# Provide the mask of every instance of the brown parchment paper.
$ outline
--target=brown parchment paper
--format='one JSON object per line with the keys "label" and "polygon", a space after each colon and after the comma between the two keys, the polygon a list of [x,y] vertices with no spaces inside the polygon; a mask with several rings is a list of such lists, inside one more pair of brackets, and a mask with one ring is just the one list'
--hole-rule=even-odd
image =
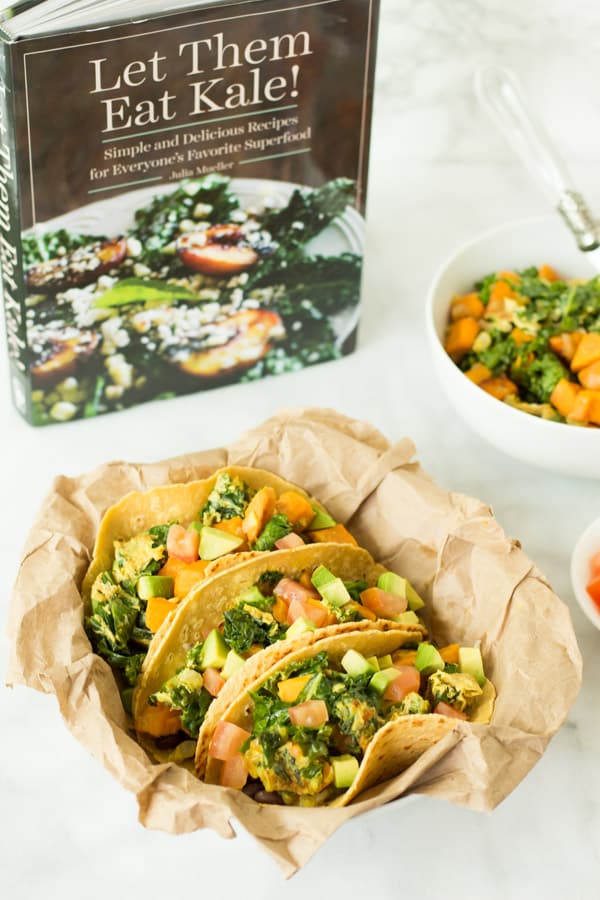
{"label": "brown parchment paper", "polygon": [[[140,821],[146,826],[177,834],[207,827],[228,838],[236,836],[230,820],[237,819],[274,856],[287,875],[294,874],[342,823],[359,813],[412,792],[438,796],[473,809],[490,810],[500,803],[530,770],[564,720],[581,684],[581,660],[568,611],[515,541],[508,540],[487,506],[475,499],[446,492],[432,482],[413,459],[415,448],[407,438],[393,446],[371,426],[323,409],[285,410],[229,446],[147,465],[111,463],[78,478],[57,477],[32,527],[13,593],[9,623],[11,646],[8,682],[56,694],[65,722],[80,743],[138,798]],[[301,485],[346,524],[377,560],[408,577],[427,601],[433,635],[438,642],[481,643],[487,673],[499,693],[491,725],[472,725],[462,722],[401,775],[363,794],[360,801],[341,809],[306,809],[257,805],[242,793],[199,782],[189,771],[174,764],[154,764],[130,735],[116,685],[108,665],[92,653],[83,625],[79,588],[90,559],[98,524],[105,510],[127,492],[204,477],[225,464],[259,466]]]}

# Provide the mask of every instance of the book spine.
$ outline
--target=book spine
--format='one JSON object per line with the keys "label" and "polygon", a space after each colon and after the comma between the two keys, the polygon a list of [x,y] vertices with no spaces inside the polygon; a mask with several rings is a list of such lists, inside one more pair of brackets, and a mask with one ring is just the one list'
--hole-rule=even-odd
{"label": "book spine", "polygon": [[25,307],[26,293],[23,267],[16,141],[14,108],[15,104],[12,68],[12,44],[0,37],[0,268],[10,371],[10,379],[13,402],[20,413],[31,423],[31,387],[29,370]]}

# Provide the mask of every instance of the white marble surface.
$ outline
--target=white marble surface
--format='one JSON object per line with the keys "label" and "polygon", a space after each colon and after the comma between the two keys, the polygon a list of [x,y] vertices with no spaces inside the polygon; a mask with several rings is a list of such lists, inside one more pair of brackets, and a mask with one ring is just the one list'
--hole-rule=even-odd
{"label": "white marble surface", "polygon": [[[75,741],[62,725],[54,700],[24,689],[0,690],[0,896],[9,900],[67,900],[142,897],[146,900],[182,896],[263,898],[340,896],[344,898],[412,896],[424,900],[465,895],[492,900],[531,898],[592,898],[600,895],[600,636],[580,613],[569,588],[568,559],[577,534],[600,510],[600,484],[560,478],[510,460],[483,443],[453,416],[431,371],[423,326],[423,297],[434,270],[455,245],[486,227],[545,210],[545,203],[477,109],[469,87],[473,64],[486,58],[516,67],[586,193],[600,209],[600,109],[594,87],[600,76],[598,49],[600,7],[592,0],[453,0],[388,0],[384,4],[373,151],[364,318],[359,353],[339,363],[256,384],[173,401],[159,407],[164,428],[147,443],[148,407],[113,417],[40,431],[32,430],[9,408],[4,364],[0,375],[1,495],[4,526],[0,550],[0,567],[5,574],[4,609],[21,547],[35,511],[54,473],[77,473],[109,458],[148,460],[223,443],[286,404],[322,404],[374,422],[392,439],[411,434],[427,469],[443,486],[475,494],[491,503],[507,531],[520,539],[571,608],[585,661],[584,687],[567,723],[533,772],[492,815],[481,815],[425,799],[381,810],[353,822],[336,834],[298,876],[284,884],[276,865],[242,833],[233,845],[207,832],[176,838],[144,831],[136,822],[135,802]],[[1,643],[0,670],[5,668],[6,644]]]}

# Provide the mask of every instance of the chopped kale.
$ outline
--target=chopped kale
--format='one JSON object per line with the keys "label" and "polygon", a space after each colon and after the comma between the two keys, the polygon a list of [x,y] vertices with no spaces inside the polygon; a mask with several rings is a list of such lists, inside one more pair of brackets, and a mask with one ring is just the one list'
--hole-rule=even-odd
{"label": "chopped kale", "polygon": [[284,576],[283,573],[276,571],[268,571],[261,575],[257,583],[258,588],[264,596],[272,596],[275,587]]}
{"label": "chopped kale", "polygon": [[293,526],[285,514],[275,514],[267,523],[255,543],[253,549],[260,551],[269,551],[274,548],[276,541],[284,537],[293,531]]}
{"label": "chopped kale", "polygon": [[253,614],[252,609],[247,603],[225,611],[223,636],[228,646],[240,654],[245,653],[253,645],[265,647],[283,638],[287,629],[275,620],[273,616],[264,612],[261,617]]}
{"label": "chopped kale", "polygon": [[62,256],[76,249],[99,241],[103,242],[107,239],[106,236],[72,233],[64,229],[60,229],[43,234],[39,233],[25,234],[22,238],[23,266],[26,271],[34,265]]}
{"label": "chopped kale", "polygon": [[303,245],[318,234],[335,218],[341,214],[353,199],[355,191],[355,182],[346,178],[338,178],[315,190],[299,188],[295,190],[288,204],[285,208],[267,213],[264,220],[264,226],[274,239],[288,248],[298,245]]}
{"label": "chopped kale", "polygon": [[228,473],[220,473],[205,505],[199,513],[198,518],[203,525],[212,525],[231,518],[238,517],[243,518],[251,498],[251,492],[249,486],[241,479],[236,477],[232,478]]}
{"label": "chopped kale", "polygon": [[348,592],[354,601],[358,603],[362,603],[360,594],[368,588],[368,583],[363,580],[356,580],[354,581],[345,581],[344,584]]}
{"label": "chopped kale", "polygon": [[569,374],[566,368],[554,353],[548,350],[532,359],[516,360],[510,370],[513,381],[521,388],[523,398],[527,401],[541,403],[548,402],[555,387],[560,380],[569,378]]}
{"label": "chopped kale", "polygon": [[147,206],[137,210],[135,214],[135,223],[129,234],[142,242],[142,254],[138,257],[138,261],[154,270],[158,269],[167,262],[177,264],[177,258],[165,254],[165,248],[179,235],[179,227],[181,220],[194,220],[194,211],[199,203],[211,207],[210,218],[213,223],[226,223],[230,221],[232,212],[239,208],[239,203],[231,188],[230,179],[217,173],[213,173],[196,180],[183,181],[173,193],[157,195]]}

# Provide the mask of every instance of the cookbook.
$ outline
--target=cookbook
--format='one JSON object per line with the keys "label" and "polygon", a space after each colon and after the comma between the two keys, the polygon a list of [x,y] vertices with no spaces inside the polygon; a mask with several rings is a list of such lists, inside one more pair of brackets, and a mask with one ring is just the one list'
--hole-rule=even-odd
{"label": "cookbook", "polygon": [[178,3],[45,0],[4,5],[0,12],[0,252],[12,394],[17,409],[34,425],[52,424],[123,409],[140,403],[289,372],[342,357],[355,348],[359,313],[378,0],[214,0]]}

